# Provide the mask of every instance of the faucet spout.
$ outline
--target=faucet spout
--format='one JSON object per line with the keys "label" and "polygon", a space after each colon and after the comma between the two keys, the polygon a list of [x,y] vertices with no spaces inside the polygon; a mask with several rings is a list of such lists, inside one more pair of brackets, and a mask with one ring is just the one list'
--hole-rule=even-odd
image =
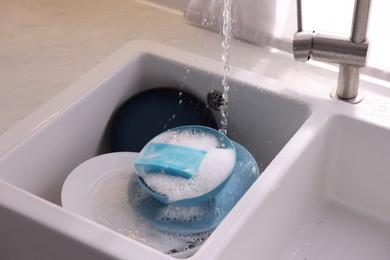
{"label": "faucet spout", "polygon": [[357,103],[362,100],[362,96],[359,90],[360,68],[366,66],[369,46],[366,34],[367,30],[370,5],[370,0],[356,0],[355,3],[351,34],[350,36],[341,36],[333,34],[327,34],[316,32],[311,32],[303,31],[302,23],[301,0],[297,0],[297,14],[298,26],[297,31],[294,36],[293,45],[293,53],[296,61],[305,62],[310,59],[314,60],[339,64],[339,72],[337,89],[331,93],[332,97],[352,103]]}

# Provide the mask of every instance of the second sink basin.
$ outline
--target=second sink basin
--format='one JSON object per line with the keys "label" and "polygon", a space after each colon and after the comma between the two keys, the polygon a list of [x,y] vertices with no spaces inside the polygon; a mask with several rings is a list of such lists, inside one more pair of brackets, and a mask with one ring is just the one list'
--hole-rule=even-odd
{"label": "second sink basin", "polygon": [[223,255],[227,257],[240,257],[244,251],[248,259],[262,258],[267,259],[388,259],[390,255],[390,204],[388,200],[390,193],[389,185],[390,181],[390,162],[388,158],[390,138],[390,130],[363,120],[341,115],[334,115],[321,124],[317,133],[308,140],[305,148],[298,154],[296,159],[280,177],[275,177],[270,194],[259,204],[235,237],[232,246],[227,247]]}

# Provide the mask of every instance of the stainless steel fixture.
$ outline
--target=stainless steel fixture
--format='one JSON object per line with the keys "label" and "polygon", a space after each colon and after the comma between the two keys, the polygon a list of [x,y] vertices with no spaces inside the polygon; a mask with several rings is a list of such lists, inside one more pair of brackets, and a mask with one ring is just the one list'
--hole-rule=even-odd
{"label": "stainless steel fixture", "polygon": [[338,35],[311,31],[303,31],[302,18],[301,0],[297,0],[297,15],[298,25],[297,31],[294,36],[293,45],[293,53],[296,61],[305,62],[310,59],[339,64],[339,72],[337,89],[331,93],[332,97],[352,103],[357,103],[361,101],[363,96],[359,91],[360,68],[366,66],[369,46],[369,42],[366,36],[370,4],[370,0],[356,0],[354,10],[352,25],[351,36]]}

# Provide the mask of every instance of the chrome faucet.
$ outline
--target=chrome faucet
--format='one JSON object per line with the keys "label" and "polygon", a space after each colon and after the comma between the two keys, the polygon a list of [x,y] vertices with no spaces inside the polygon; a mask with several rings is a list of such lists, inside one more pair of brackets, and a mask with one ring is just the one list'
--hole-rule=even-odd
{"label": "chrome faucet", "polygon": [[331,92],[332,97],[351,103],[357,103],[361,101],[363,96],[359,91],[360,68],[366,66],[368,53],[369,45],[366,35],[368,24],[368,20],[370,5],[370,0],[355,0],[355,4],[352,24],[351,37],[339,36],[332,34],[326,34],[318,32],[303,31],[302,26],[302,17],[301,0],[297,0],[297,15],[298,25],[297,31],[294,36],[293,45],[293,53],[296,61],[305,62],[310,59],[339,64],[339,72],[337,89]]}

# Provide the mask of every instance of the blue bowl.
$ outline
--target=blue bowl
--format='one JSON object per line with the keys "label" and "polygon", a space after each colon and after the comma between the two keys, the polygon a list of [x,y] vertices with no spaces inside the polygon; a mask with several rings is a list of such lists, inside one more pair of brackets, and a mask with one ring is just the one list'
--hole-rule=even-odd
{"label": "blue bowl", "polygon": [[[210,191],[195,197],[172,200],[168,199],[168,197],[157,192],[147,185],[141,175],[146,173],[147,174],[161,174],[178,175],[179,178],[188,178],[189,174],[178,164],[183,160],[175,155],[169,157],[175,157],[175,160],[171,161],[171,165],[163,165],[158,164],[161,160],[154,159],[150,162],[145,163],[144,158],[149,156],[148,152],[156,147],[155,139],[167,132],[176,132],[189,131],[195,134],[207,134],[216,137],[220,142],[221,147],[228,149],[232,149],[234,152],[234,156],[236,157],[235,147],[230,139],[220,132],[214,129],[208,127],[195,125],[191,125],[174,128],[169,130],[152,139],[141,151],[138,158],[135,162],[135,168],[136,178],[143,189],[149,193],[153,198],[162,203],[174,206],[187,207],[199,205],[214,198],[223,190],[233,172],[233,169],[219,185]],[[198,151],[191,151],[186,148],[184,156],[188,154],[187,158],[192,156],[191,155],[199,154]],[[175,152],[180,151],[180,147],[168,147],[168,150]]]}
{"label": "blue bowl", "polygon": [[[154,226],[163,231],[186,234],[191,234],[210,231],[217,227],[219,224],[231,210],[260,175],[260,171],[254,158],[244,147],[237,143],[233,142],[236,150],[237,158],[234,170],[225,187],[214,198],[196,206],[188,207],[179,207],[172,205],[168,205],[157,200],[148,193],[144,189],[135,178],[130,184],[129,193],[130,204],[147,220]],[[192,215],[188,215],[181,218],[171,214],[164,214],[164,212],[171,212],[185,213],[183,214],[192,213]]]}

